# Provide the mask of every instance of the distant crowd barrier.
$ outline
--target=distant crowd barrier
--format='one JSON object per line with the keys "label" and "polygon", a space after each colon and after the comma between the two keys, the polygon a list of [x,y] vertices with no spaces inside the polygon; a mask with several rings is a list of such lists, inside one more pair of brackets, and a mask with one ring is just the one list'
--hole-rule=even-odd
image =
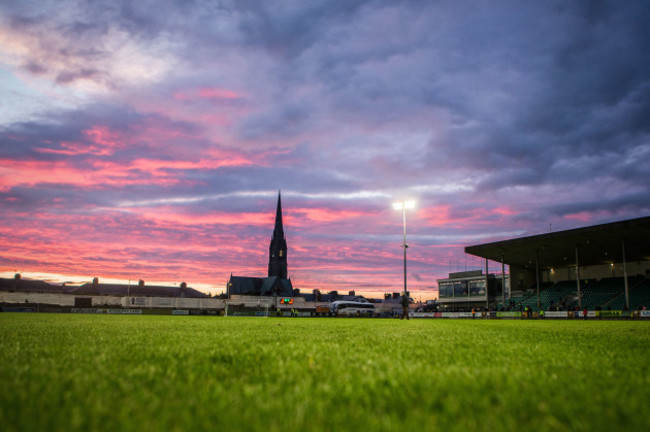
{"label": "distant crowd barrier", "polygon": [[[516,311],[494,311],[490,312],[477,312],[473,314],[470,312],[416,312],[412,313],[412,318],[419,318],[468,319],[566,319],[584,319],[583,311],[545,311],[542,316],[539,312],[533,312],[531,317],[526,317],[524,312]],[[633,318],[650,319],[650,311],[592,311],[587,311],[587,319],[608,319]]]}
{"label": "distant crowd barrier", "polygon": [[79,313],[102,314],[109,314],[132,315],[142,315],[142,309],[116,309],[94,308],[72,308],[70,311],[73,313]]}
{"label": "distant crowd barrier", "polygon": [[[229,300],[213,298],[136,297],[104,296],[79,296],[67,294],[0,291],[0,312],[36,312],[43,311],[45,306],[59,307],[62,312],[110,314],[141,314],[158,313],[178,315],[220,315],[225,313],[226,303],[229,307],[228,316],[252,316],[259,315],[282,316],[308,316],[329,315],[329,305],[324,302],[316,303],[308,302],[296,296],[294,306],[280,305],[273,306],[271,300],[253,296],[234,296]],[[584,319],[583,311],[544,311],[543,315],[539,312],[533,312],[531,317],[527,317],[523,311],[477,311],[473,312],[412,312],[411,317],[416,318],[470,319]],[[592,310],[587,312],[587,319],[650,319],[650,311]],[[375,312],[381,315],[383,305],[375,305]],[[44,309],[52,311],[52,307]]]}
{"label": "distant crowd barrier", "polygon": [[175,309],[224,309],[224,300],[212,298],[154,297],[147,297],[98,296],[66,294],[24,292],[12,292],[0,291],[0,303],[10,304],[15,303],[22,304],[26,303],[33,304],[55,305],[64,307],[87,306],[75,304],[79,300],[86,300],[89,307],[106,309],[113,308],[140,309],[158,308]]}

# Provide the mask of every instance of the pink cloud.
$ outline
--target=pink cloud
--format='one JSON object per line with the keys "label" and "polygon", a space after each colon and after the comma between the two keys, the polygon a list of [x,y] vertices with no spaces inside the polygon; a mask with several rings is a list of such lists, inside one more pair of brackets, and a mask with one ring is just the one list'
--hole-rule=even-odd
{"label": "pink cloud", "polygon": [[194,90],[176,91],[172,96],[175,100],[182,101],[190,101],[197,98],[201,99],[216,100],[233,100],[240,99],[242,96],[237,92],[227,89],[216,87],[201,87],[200,89]]}
{"label": "pink cloud", "polygon": [[417,217],[424,219],[429,223],[435,226],[444,226],[449,225],[456,224],[460,221],[456,218],[451,216],[451,205],[440,205],[421,209],[417,213]]}
{"label": "pink cloud", "polygon": [[495,213],[502,216],[511,216],[517,214],[518,212],[509,207],[498,207],[494,209],[491,211]]}
{"label": "pink cloud", "polygon": [[241,95],[231,90],[213,87],[212,88],[206,87],[204,88],[200,88],[198,92],[199,97],[205,99],[237,99],[241,98]]}
{"label": "pink cloud", "polygon": [[296,209],[292,209],[290,213],[301,215],[312,221],[321,222],[332,222],[356,218],[364,216],[364,213],[359,211],[341,210],[335,210],[324,208],[300,208]]}
{"label": "pink cloud", "polygon": [[579,222],[586,223],[590,222],[592,220],[593,214],[586,212],[577,212],[579,213],[568,214],[564,216],[564,219],[579,221]]}
{"label": "pink cloud", "polygon": [[84,130],[83,133],[89,140],[89,141],[94,143],[101,147],[108,148],[124,147],[124,138],[117,132],[105,126],[95,126],[91,128]]}
{"label": "pink cloud", "polygon": [[61,148],[36,148],[35,150],[41,153],[57,154],[69,156],[88,154],[98,156],[109,156],[114,154],[117,149],[125,147],[126,141],[124,137],[119,133],[105,126],[100,125],[81,131],[87,140],[86,142],[68,141],[61,141],[59,144]]}
{"label": "pink cloud", "polygon": [[243,156],[232,153],[223,153],[223,158],[192,161],[147,159],[141,158],[126,163],[98,160],[87,162],[89,166],[83,167],[78,166],[72,161],[63,160],[59,161],[36,161],[32,160],[24,161],[9,159],[0,159],[0,190],[7,191],[16,186],[33,186],[41,184],[65,184],[90,188],[109,186],[121,186],[143,184],[169,185],[189,182],[177,171],[196,171],[217,169],[222,167],[250,165],[251,161]]}
{"label": "pink cloud", "polygon": [[453,208],[452,205],[439,205],[418,210],[414,217],[422,219],[428,224],[435,226],[444,226],[463,229],[469,226],[476,226],[489,224],[491,226],[498,225],[498,221],[518,213],[517,211],[509,207],[498,207],[494,208],[484,207],[466,210]]}
{"label": "pink cloud", "polygon": [[154,208],[145,208],[131,209],[132,212],[145,219],[153,221],[160,226],[172,227],[185,226],[196,226],[201,227],[217,225],[260,226],[272,226],[274,215],[259,213],[236,213],[214,212],[206,214],[191,214],[177,213],[177,208],[167,207],[156,207]]}

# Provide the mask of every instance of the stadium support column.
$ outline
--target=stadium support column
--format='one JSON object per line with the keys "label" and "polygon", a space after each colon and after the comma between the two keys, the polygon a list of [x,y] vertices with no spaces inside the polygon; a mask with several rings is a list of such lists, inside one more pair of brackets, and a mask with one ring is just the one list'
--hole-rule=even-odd
{"label": "stadium support column", "polygon": [[581,293],[580,282],[579,261],[579,258],[578,245],[575,246],[576,264],[576,281],[577,289],[578,301],[578,305],[579,309],[582,309]]}
{"label": "stadium support column", "polygon": [[504,255],[502,255],[501,263],[502,265],[502,286],[503,304],[504,309],[506,305],[506,285],[505,270]]}
{"label": "stadium support column", "polygon": [[622,251],[623,270],[624,280],[625,298],[626,310],[629,310],[629,289],[627,272],[626,267],[625,243],[625,242],[626,241],[622,240],[621,239]]}
{"label": "stadium support column", "polygon": [[537,300],[537,305],[538,311],[541,310],[540,286],[540,282],[539,277],[540,274],[539,269],[539,252],[540,251],[536,250],[535,262],[536,266],[535,271],[536,269],[536,278]]}
{"label": "stadium support column", "polygon": [[403,264],[404,272],[404,296],[409,298],[407,287],[407,250],[408,246],[406,242],[406,215],[405,211],[407,206],[403,205],[403,258],[404,266]]}
{"label": "stadium support column", "polygon": [[490,311],[490,296],[488,284],[488,279],[487,277],[488,275],[487,258],[485,258],[485,308]]}

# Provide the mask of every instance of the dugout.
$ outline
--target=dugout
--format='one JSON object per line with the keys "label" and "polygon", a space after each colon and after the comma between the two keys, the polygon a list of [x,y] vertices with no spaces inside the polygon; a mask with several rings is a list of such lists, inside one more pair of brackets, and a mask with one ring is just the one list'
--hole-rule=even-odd
{"label": "dugout", "polygon": [[630,305],[629,295],[631,278],[634,277],[634,283],[646,283],[650,278],[650,216],[634,219],[500,241],[465,247],[465,252],[485,259],[487,264],[488,260],[501,263],[505,274],[505,265],[509,265],[511,286],[513,291],[531,288],[536,289],[538,307],[540,303],[540,290],[543,284],[573,281],[577,296],[578,306],[582,309],[582,298],[581,291],[587,281],[598,281],[605,278],[620,278],[624,286],[625,300],[625,307],[629,309]]}

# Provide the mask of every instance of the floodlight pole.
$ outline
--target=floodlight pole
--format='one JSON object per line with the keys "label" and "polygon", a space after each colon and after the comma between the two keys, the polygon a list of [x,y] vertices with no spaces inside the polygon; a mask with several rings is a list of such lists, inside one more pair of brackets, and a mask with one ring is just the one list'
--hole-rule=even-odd
{"label": "floodlight pole", "polygon": [[575,246],[576,266],[576,283],[577,287],[578,303],[578,309],[582,311],[582,306],[580,281],[579,262],[579,254],[578,245]]}
{"label": "floodlight pole", "polygon": [[401,201],[393,203],[393,208],[396,210],[401,210],[403,218],[403,241],[402,246],[404,250],[403,252],[404,272],[404,295],[406,296],[408,292],[407,287],[407,251],[408,245],[406,241],[406,208],[414,208],[416,202],[410,201]]}
{"label": "floodlight pole", "polygon": [[486,304],[486,310],[490,311],[489,310],[489,267],[488,260],[486,257],[485,262],[485,284]]}
{"label": "floodlight pole", "polygon": [[626,265],[625,246],[625,242],[623,239],[621,242],[622,249],[623,267],[624,280],[625,300],[626,310],[629,310],[630,305],[629,304],[629,293],[628,278]]}
{"label": "floodlight pole", "polygon": [[504,309],[506,306],[506,284],[505,269],[504,256],[502,255],[501,263],[502,267],[502,287],[503,305]]}
{"label": "floodlight pole", "polygon": [[539,259],[539,252],[540,251],[536,250],[536,279],[537,301],[537,305],[538,311],[541,310],[540,286],[540,280]]}
{"label": "floodlight pole", "polygon": [[408,246],[406,242],[406,207],[405,203],[402,203],[403,223],[403,250],[404,272],[404,294],[406,297],[408,292],[407,289],[407,250]]}

